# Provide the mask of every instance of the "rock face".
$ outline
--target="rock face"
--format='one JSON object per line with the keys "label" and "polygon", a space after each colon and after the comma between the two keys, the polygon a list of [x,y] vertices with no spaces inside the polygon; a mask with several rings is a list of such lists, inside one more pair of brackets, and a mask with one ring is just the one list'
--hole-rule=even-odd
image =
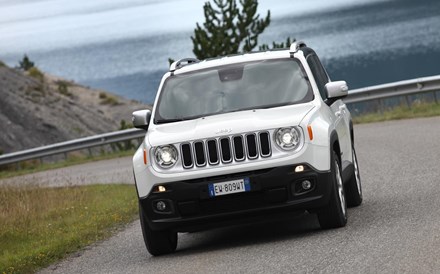
{"label": "rock face", "polygon": [[84,87],[69,81],[42,73],[37,69],[32,69],[27,72],[18,71],[0,64],[0,152],[7,153],[97,134],[114,131],[120,128],[122,119],[130,125],[132,111],[151,107],[137,102],[128,100],[109,93]]}

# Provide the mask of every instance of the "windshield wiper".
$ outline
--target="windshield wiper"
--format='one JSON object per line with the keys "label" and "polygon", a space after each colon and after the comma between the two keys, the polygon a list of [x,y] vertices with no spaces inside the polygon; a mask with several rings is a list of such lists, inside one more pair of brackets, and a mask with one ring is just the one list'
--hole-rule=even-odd
{"label": "windshield wiper", "polygon": [[194,115],[196,116],[191,116],[180,118],[161,119],[154,120],[156,124],[167,123],[183,121],[192,120],[208,116],[210,115]]}
{"label": "windshield wiper", "polygon": [[187,120],[189,119],[178,118],[174,118],[172,119],[159,119],[155,120],[155,123],[158,124],[169,123],[173,122],[177,122]]}

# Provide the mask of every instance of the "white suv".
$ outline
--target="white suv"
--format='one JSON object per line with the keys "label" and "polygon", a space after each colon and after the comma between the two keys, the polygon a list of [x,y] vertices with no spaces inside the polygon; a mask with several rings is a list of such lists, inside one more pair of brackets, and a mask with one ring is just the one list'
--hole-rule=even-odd
{"label": "white suv", "polygon": [[347,221],[347,206],[359,206],[362,201],[361,181],[354,147],[351,115],[341,98],[348,94],[347,82],[341,81],[331,82],[326,72],[314,51],[301,42],[294,42],[289,49],[251,53],[208,60],[184,59],[173,63],[161,81],[152,112],[146,110],[133,112],[133,126],[147,130],[146,137],[133,157],[133,167],[139,201],[140,219],[146,247],[151,254],[158,255],[174,252],[177,245],[177,232],[191,231],[267,218],[277,213],[290,213],[298,211],[316,213],[322,228],[343,227]]}

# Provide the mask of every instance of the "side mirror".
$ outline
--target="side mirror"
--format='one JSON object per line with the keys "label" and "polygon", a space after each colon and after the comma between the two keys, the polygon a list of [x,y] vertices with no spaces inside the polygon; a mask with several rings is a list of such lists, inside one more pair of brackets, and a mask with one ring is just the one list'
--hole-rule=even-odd
{"label": "side mirror", "polygon": [[348,87],[346,82],[344,81],[333,81],[335,82],[330,82],[325,85],[325,89],[327,94],[327,98],[332,99],[337,99],[342,98],[348,95]]}
{"label": "side mirror", "polygon": [[132,114],[132,118],[133,126],[136,128],[145,129],[143,130],[148,130],[148,128],[151,116],[151,111],[149,110],[137,110],[139,111],[134,111]]}

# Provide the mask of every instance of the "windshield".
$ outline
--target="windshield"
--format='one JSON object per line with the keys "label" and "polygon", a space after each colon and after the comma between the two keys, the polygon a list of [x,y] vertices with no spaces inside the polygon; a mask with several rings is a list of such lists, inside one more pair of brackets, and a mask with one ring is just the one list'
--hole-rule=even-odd
{"label": "windshield", "polygon": [[247,63],[236,64],[212,68],[206,70],[170,76],[165,82],[158,103],[155,118],[155,123],[164,123],[241,110],[275,107],[285,105],[305,102],[313,100],[313,94],[300,64],[294,59],[284,59],[280,60],[269,60]]}

